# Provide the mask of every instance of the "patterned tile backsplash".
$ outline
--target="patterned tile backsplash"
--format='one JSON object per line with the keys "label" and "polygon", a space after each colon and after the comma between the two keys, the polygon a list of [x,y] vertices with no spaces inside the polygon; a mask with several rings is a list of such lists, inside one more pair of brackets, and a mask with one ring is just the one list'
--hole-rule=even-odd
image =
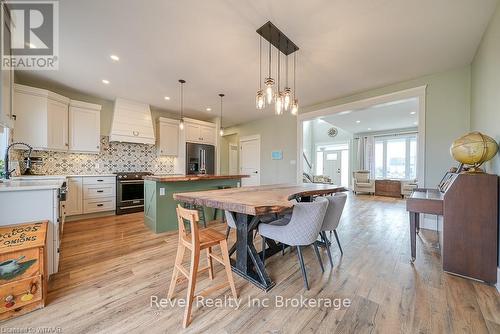
{"label": "patterned tile backsplash", "polygon": [[[174,157],[168,157],[158,156],[156,146],[150,145],[115,142],[109,142],[109,137],[103,136],[101,139],[101,150],[99,154],[83,154],[48,151],[33,151],[32,157],[42,157],[42,162],[33,164],[32,171],[37,174],[58,175],[101,174],[119,172],[135,172],[144,171],[151,172],[155,174],[174,174]],[[27,154],[26,151],[16,150],[12,157],[12,160],[21,160]]]}

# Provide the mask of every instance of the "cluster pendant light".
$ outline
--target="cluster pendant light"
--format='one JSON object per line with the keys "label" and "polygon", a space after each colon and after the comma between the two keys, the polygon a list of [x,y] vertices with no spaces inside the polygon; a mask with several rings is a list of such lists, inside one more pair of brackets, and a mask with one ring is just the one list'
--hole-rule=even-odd
{"label": "cluster pendant light", "polygon": [[[264,109],[266,105],[272,105],[274,102],[274,110],[276,115],[281,115],[286,111],[290,111],[291,114],[297,115],[299,106],[296,91],[296,52],[299,48],[292,42],[277,28],[270,22],[268,22],[256,31],[260,34],[259,47],[259,88],[256,95],[256,108],[260,110]],[[268,73],[264,81],[265,90],[262,89],[262,37],[268,41]],[[289,63],[288,56],[293,53],[293,91],[289,84]],[[272,76],[272,53],[273,46],[277,49],[276,71],[276,81]],[[285,81],[283,91],[281,79],[282,69],[281,60],[283,54],[285,57]]]}
{"label": "cluster pendant light", "polygon": [[186,82],[185,80],[181,79],[179,80],[178,80],[180,84],[180,119],[179,126],[180,130],[182,130],[184,129],[183,110],[183,87]]}
{"label": "cluster pendant light", "polygon": [[222,122],[223,122],[223,98],[225,95],[221,93],[220,95],[219,93],[220,99],[220,126],[219,135],[222,136],[224,135],[224,130]]}

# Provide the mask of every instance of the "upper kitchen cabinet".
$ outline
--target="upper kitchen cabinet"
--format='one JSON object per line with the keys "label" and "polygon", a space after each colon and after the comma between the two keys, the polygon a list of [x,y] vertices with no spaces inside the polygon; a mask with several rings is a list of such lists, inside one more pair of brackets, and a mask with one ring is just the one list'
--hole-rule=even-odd
{"label": "upper kitchen cabinet", "polygon": [[37,149],[42,150],[67,151],[69,147],[68,136],[68,111],[69,99],[65,97],[47,90],[16,84],[14,84],[14,115],[16,120],[13,133],[14,141],[27,143]]}
{"label": "upper kitchen cabinet", "polygon": [[180,135],[179,130],[179,121],[171,119],[160,117],[157,123],[157,132],[158,154],[162,156],[178,156],[179,152]]}
{"label": "upper kitchen cabinet", "polygon": [[186,142],[190,142],[207,144],[216,145],[216,127],[214,123],[207,122],[191,119],[185,119],[186,138]]}
{"label": "upper kitchen cabinet", "polygon": [[88,153],[99,153],[100,149],[100,117],[101,105],[94,104],[80,101],[71,100],[69,107],[69,149],[71,152]]}
{"label": "upper kitchen cabinet", "polygon": [[[13,111],[12,108],[13,100],[12,96],[13,90],[14,75],[12,69],[1,69],[1,79],[0,102],[1,100],[0,109],[1,107],[0,116],[0,124],[9,128],[13,128],[14,121],[12,115]],[[11,42],[10,21],[10,17],[8,11],[5,6],[2,6],[3,14],[3,43],[2,48],[5,48],[5,52],[1,52],[0,55],[2,63],[3,63],[4,54],[11,54]]]}
{"label": "upper kitchen cabinet", "polygon": [[119,98],[115,101],[113,118],[110,136],[110,141],[126,142],[146,144],[155,145],[155,139],[151,112],[148,104],[140,103]]}

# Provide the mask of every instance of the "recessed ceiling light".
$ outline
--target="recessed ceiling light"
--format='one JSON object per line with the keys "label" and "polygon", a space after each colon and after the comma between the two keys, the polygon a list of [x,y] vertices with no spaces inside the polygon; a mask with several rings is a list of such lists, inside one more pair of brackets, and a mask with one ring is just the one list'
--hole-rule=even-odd
{"label": "recessed ceiling light", "polygon": [[358,124],[362,122],[359,120],[356,121],[357,125]]}
{"label": "recessed ceiling light", "polygon": [[369,131],[373,129],[371,128],[367,128],[368,131],[369,129]]}
{"label": "recessed ceiling light", "polygon": [[117,55],[111,54],[113,55],[110,55],[111,60],[115,61],[119,61],[120,59]]}
{"label": "recessed ceiling light", "polygon": [[207,111],[209,112],[213,110],[209,107],[207,107],[206,110]]}
{"label": "recessed ceiling light", "polygon": [[418,125],[418,122],[415,122],[412,124],[417,125]]}
{"label": "recessed ceiling light", "polygon": [[110,81],[106,79],[102,79],[102,83],[107,85],[108,83],[109,85]]}
{"label": "recessed ceiling light", "polygon": [[164,99],[168,101],[169,99],[170,101],[170,97],[169,96],[165,96]]}
{"label": "recessed ceiling light", "polygon": [[417,112],[413,111],[409,114],[413,115],[416,114],[416,113]]}
{"label": "recessed ceiling light", "polygon": [[347,111],[343,111],[338,113],[339,115],[343,115],[348,114],[352,112],[351,110],[345,110]]}

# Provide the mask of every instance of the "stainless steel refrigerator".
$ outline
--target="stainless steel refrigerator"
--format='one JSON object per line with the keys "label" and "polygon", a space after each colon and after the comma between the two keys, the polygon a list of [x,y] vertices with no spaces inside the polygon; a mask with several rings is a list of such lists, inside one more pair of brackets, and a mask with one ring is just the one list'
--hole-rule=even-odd
{"label": "stainless steel refrigerator", "polygon": [[215,147],[212,145],[189,143],[186,143],[186,174],[215,174]]}

